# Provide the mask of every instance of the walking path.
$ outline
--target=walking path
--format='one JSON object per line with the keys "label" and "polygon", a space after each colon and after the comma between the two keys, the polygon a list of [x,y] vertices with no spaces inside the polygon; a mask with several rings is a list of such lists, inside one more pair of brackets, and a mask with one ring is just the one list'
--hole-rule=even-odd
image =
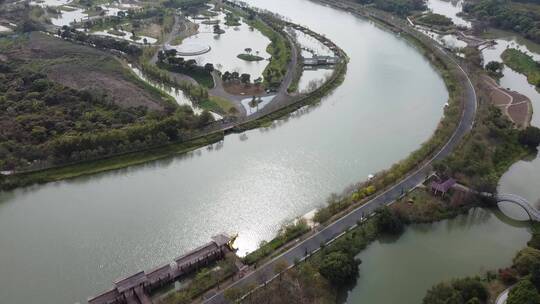
{"label": "walking path", "polygon": [[486,76],[483,78],[484,82],[488,87],[491,92],[489,97],[494,106],[500,108],[505,115],[515,124],[520,128],[524,128],[529,125],[532,114],[532,108],[531,101],[525,96],[521,94],[501,88],[492,78]]}

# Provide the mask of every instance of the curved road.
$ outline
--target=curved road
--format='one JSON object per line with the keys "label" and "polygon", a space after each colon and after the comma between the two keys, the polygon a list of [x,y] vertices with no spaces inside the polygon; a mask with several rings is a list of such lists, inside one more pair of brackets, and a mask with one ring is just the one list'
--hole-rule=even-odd
{"label": "curved road", "polygon": [[[300,241],[293,247],[227,287],[205,300],[204,303],[228,303],[223,295],[224,290],[233,287],[243,287],[254,284],[258,285],[274,278],[274,269],[277,261],[285,261],[290,265],[294,264],[294,260],[303,259],[307,253],[311,253],[319,249],[321,244],[331,242],[345,231],[353,227],[367,215],[371,214],[381,207],[391,204],[405,192],[411,190],[424,181],[426,177],[432,170],[431,166],[433,162],[441,160],[448,156],[458,145],[463,138],[473,128],[477,109],[477,99],[474,87],[467,74],[456,61],[441,48],[437,46],[437,50],[456,64],[459,73],[463,76],[464,96],[464,104],[460,122],[450,139],[432,158],[427,161],[418,169],[410,174],[392,187],[377,196],[365,204],[357,208],[336,221],[316,232],[304,240]],[[404,31],[415,31],[405,27]]]}

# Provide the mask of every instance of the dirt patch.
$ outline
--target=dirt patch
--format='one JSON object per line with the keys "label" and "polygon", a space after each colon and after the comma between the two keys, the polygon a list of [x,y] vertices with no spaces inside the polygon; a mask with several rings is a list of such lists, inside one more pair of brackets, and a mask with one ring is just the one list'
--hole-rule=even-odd
{"label": "dirt patch", "polygon": [[224,88],[227,93],[234,95],[256,96],[263,95],[265,92],[263,88],[263,86],[258,86],[250,84],[251,85],[246,85],[239,83],[226,83],[228,84],[224,84]]}
{"label": "dirt patch", "polygon": [[8,53],[8,58],[13,58],[41,66],[43,72],[52,80],[75,89],[83,89],[98,90],[104,93],[111,102],[123,107],[134,107],[143,106],[153,110],[163,110],[162,100],[158,95],[146,90],[142,85],[136,82],[135,76],[131,79],[125,67],[110,54],[89,47],[68,42],[39,33],[32,33],[26,43],[22,43]]}
{"label": "dirt patch", "polygon": [[76,89],[102,90],[110,98],[113,103],[123,107],[134,107],[143,106],[153,110],[162,110],[163,108],[159,101],[155,101],[150,94],[133,83],[113,75],[97,71],[90,71],[83,73],[79,72],[76,67],[67,64],[65,65],[57,65],[47,69],[47,74],[49,78],[66,86]]}
{"label": "dirt patch", "polygon": [[490,97],[492,103],[496,106],[505,106],[511,102],[511,100],[510,96],[507,95],[502,92],[502,91],[492,89]]}
{"label": "dirt patch", "polygon": [[158,39],[161,35],[161,30],[162,30],[160,25],[155,23],[152,23],[145,27],[143,31],[144,35]]}
{"label": "dirt patch", "polygon": [[528,97],[519,93],[502,88],[492,79],[488,77],[484,77],[484,82],[489,93],[491,103],[501,109],[502,112],[513,122],[520,128],[523,128],[529,126],[531,115],[531,103]]}
{"label": "dirt patch", "polygon": [[516,124],[517,125],[522,128],[526,127],[529,123],[530,116],[529,107],[529,103],[525,102],[523,103],[510,105],[507,109],[508,113],[512,119]]}

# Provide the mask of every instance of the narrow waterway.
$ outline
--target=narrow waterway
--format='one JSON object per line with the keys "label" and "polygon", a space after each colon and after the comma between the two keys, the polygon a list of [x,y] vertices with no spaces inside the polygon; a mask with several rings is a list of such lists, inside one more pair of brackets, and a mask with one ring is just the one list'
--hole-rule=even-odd
{"label": "narrow waterway", "polygon": [[[537,207],[540,207],[540,158],[538,155],[529,159],[520,161],[513,165],[501,179],[499,185],[498,191],[502,193],[511,193],[519,195],[527,199]],[[500,37],[496,39],[497,45],[484,50],[483,53],[485,63],[492,61],[497,61],[502,62],[501,55],[506,48],[517,48],[531,55],[535,60],[540,61],[540,46],[510,33],[497,31],[496,34]],[[525,76],[505,66],[503,72],[504,76],[500,80],[500,85],[505,88],[516,91],[526,96],[531,100],[533,108],[533,113],[531,124],[540,128],[540,94],[533,85],[529,84]],[[522,210],[505,204],[502,208],[508,213],[515,217],[522,218],[525,216]]]}
{"label": "narrow waterway", "polygon": [[252,250],[262,241],[273,237],[282,223],[322,205],[329,194],[384,168],[405,157],[431,136],[440,119],[448,96],[441,78],[421,54],[402,39],[350,14],[304,0],[250,1],[278,12],[325,35],[342,47],[351,58],[345,82],[318,106],[305,109],[269,128],[226,137],[224,142],[183,156],[107,173],[17,190],[0,194],[0,293],[5,303],[65,303],[84,302],[87,297],[109,288],[116,278],[169,261],[186,251],[208,241],[212,235],[220,232],[239,233],[240,252]]}

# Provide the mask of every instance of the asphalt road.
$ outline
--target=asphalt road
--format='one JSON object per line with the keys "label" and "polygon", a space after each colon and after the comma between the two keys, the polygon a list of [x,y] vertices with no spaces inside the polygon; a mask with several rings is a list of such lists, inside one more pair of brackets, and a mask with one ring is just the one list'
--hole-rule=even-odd
{"label": "asphalt road", "polygon": [[420,168],[410,174],[392,187],[377,196],[365,204],[352,211],[343,217],[307,238],[307,239],[300,241],[292,248],[263,265],[214,295],[205,300],[204,303],[228,303],[225,299],[223,295],[224,290],[233,287],[244,287],[250,285],[258,285],[270,279],[274,276],[274,269],[277,262],[283,260],[292,265],[296,259],[302,259],[305,255],[319,249],[321,244],[326,243],[334,239],[348,229],[352,227],[365,216],[371,214],[379,208],[383,206],[391,204],[405,192],[411,190],[424,181],[426,177],[432,170],[431,166],[433,162],[444,159],[447,156],[455,149],[463,138],[473,127],[477,109],[477,99],[474,87],[467,74],[455,60],[442,49],[437,48],[441,52],[457,65],[459,73],[463,75],[464,99],[464,104],[460,122],[453,134],[446,144],[430,159],[423,164]]}

